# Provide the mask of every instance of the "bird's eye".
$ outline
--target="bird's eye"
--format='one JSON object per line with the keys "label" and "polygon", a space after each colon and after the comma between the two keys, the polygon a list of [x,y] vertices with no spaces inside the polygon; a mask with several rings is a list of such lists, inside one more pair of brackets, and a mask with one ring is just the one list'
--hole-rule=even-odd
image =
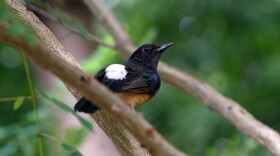
{"label": "bird's eye", "polygon": [[145,52],[148,52],[150,49],[150,47],[146,47],[142,50]]}

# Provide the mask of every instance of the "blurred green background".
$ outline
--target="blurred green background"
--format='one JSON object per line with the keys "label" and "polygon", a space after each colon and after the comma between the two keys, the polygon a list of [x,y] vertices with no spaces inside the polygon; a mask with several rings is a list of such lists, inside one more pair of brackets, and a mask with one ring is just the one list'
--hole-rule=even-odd
{"label": "blurred green background", "polygon": [[[258,119],[279,132],[280,128],[280,7],[280,1],[261,1],[205,0],[198,1],[192,0],[167,0],[163,1],[149,0],[106,0],[107,4],[112,8],[115,14],[122,23],[136,45],[147,43],[161,44],[171,42],[175,44],[162,56],[162,60],[181,70],[186,71],[201,80],[209,84],[224,95],[238,102]],[[137,108],[155,126],[158,131],[177,147],[191,155],[201,156],[272,156],[269,152],[253,140],[241,133],[223,118],[210,110],[199,101],[168,84],[163,83],[158,95],[150,102]],[[31,100],[24,100],[23,105],[17,110],[13,109],[15,101],[0,101],[0,155],[7,156],[26,155],[31,156],[39,155],[36,133],[36,127]],[[0,43],[0,99],[11,97],[30,96],[27,80],[20,52]],[[125,61],[113,50],[100,46],[93,46],[89,57],[80,61],[86,71],[93,74],[108,64]],[[42,131],[58,136],[61,123],[47,121],[52,120],[52,112],[45,103],[41,101],[38,112]],[[105,41],[112,44],[114,43],[111,35],[106,32],[94,17],[87,17],[89,23],[85,27]],[[71,6],[82,5],[82,1],[60,0],[54,4],[59,10],[73,15],[80,11],[72,12]],[[62,140],[76,146],[83,140],[84,135],[75,136],[73,132],[87,133],[82,128],[70,130],[64,135],[69,137],[61,137]],[[45,155],[52,155],[52,149],[62,150],[50,141],[43,140]],[[60,95],[66,91],[61,83],[55,83],[59,89],[47,94],[54,95]],[[1,9],[1,20],[5,20],[9,17],[9,13]],[[19,25],[11,29],[22,32],[23,26]],[[38,74],[33,74],[33,81],[37,84],[39,80],[37,78]],[[38,5],[45,6],[40,0],[32,0]],[[76,26],[76,22],[68,20],[67,24]],[[60,155],[70,155],[66,152],[60,152]],[[74,136],[77,141],[70,140]],[[66,111],[61,108],[58,112]]]}

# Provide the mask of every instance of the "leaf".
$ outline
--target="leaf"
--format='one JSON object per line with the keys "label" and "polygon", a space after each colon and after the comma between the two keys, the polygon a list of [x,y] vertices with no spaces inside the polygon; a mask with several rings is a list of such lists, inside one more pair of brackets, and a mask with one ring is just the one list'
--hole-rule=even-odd
{"label": "leaf", "polygon": [[36,90],[39,95],[40,95],[46,99],[52,102],[57,106],[61,108],[63,110],[67,112],[69,112],[74,113],[73,109],[66,104],[59,100],[51,97],[47,96],[48,95],[42,92],[43,91]]}
{"label": "leaf", "polygon": [[15,110],[19,109],[22,105],[24,101],[24,97],[20,97],[16,99],[13,105],[13,110]]}
{"label": "leaf", "polygon": [[50,102],[51,101],[59,107],[65,111],[73,113],[74,112],[73,109],[63,102],[57,99],[53,98],[49,98]]}
{"label": "leaf", "polygon": [[23,23],[17,22],[13,22],[9,27],[7,30],[7,31],[9,34],[10,35],[14,37],[18,37],[23,34],[25,29],[25,25],[21,24]]}
{"label": "leaf", "polygon": [[82,154],[80,152],[76,151],[71,153],[70,152],[70,156],[82,156]]}
{"label": "leaf", "polygon": [[8,11],[6,6],[5,8],[5,6],[0,4],[0,22],[1,20],[5,21],[3,20],[8,20],[12,18],[12,16],[11,16],[9,11]]}
{"label": "leaf", "polygon": [[[81,144],[87,135],[88,134],[88,130],[86,128],[74,127],[70,127],[66,129],[65,136],[67,136],[64,141],[74,146],[77,146]],[[1,138],[1,133],[0,134],[0,140]],[[1,128],[0,131],[1,132]]]}
{"label": "leaf", "polygon": [[52,98],[48,96],[44,93],[42,91],[36,90],[38,93],[38,94],[42,96],[46,99],[52,102],[57,106],[59,107],[63,110],[67,112],[69,112],[73,114],[79,121],[84,127],[90,131],[94,130],[93,129],[93,127],[91,123],[78,115],[73,109],[66,104],[59,100],[54,98]]}
{"label": "leaf", "polygon": [[93,129],[93,127],[91,123],[85,119],[76,114],[77,115],[75,115],[81,124],[83,126],[90,131],[94,130]]}
{"label": "leaf", "polygon": [[65,143],[61,143],[61,145],[66,151],[70,152],[70,156],[82,156],[82,154],[74,147]]}

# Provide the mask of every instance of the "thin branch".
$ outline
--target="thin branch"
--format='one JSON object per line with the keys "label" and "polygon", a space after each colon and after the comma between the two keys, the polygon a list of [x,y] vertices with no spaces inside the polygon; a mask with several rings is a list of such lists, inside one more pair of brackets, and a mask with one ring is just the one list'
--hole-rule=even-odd
{"label": "thin branch", "polygon": [[[76,61],[73,57],[60,43],[49,29],[31,12],[26,9],[20,2],[19,0],[4,0],[8,7],[19,20],[27,24],[45,45],[47,45],[56,55],[75,67],[81,69],[80,65]],[[131,133],[114,119],[109,116],[106,112],[101,110],[92,115],[91,116],[113,142],[118,151],[123,155],[143,156],[147,156],[149,155],[145,148],[143,148],[139,142],[133,137]],[[81,99],[82,95],[79,91],[65,83],[64,83],[69,91],[74,95],[76,99]]]}
{"label": "thin branch", "polygon": [[[279,134],[273,130],[252,117],[245,109],[240,106],[235,102],[223,96],[213,89],[208,85],[203,83],[186,73],[180,71],[163,63],[160,63],[159,68],[160,73],[162,78],[167,82],[174,85],[202,101],[210,108],[220,114],[227,119],[232,123],[244,133],[250,136],[269,149],[273,153],[276,155],[280,155],[280,141]],[[110,33],[117,39],[118,43],[118,48],[123,56],[129,56],[131,51],[133,51],[135,48],[128,37],[126,33],[121,27],[120,23],[116,20],[112,22],[113,21],[106,19],[114,17],[112,13],[107,15],[108,10],[110,11],[106,5],[104,10],[104,1],[98,1],[93,3],[89,1],[89,6],[92,7],[92,4],[97,6],[96,11],[97,11],[96,15],[101,17],[99,18]],[[62,56],[66,60],[71,62],[69,63],[75,64],[76,62],[72,60],[72,56],[64,49],[59,49],[62,47],[57,45],[56,39],[51,35],[49,33],[47,28],[40,30],[45,33],[47,30],[47,35],[42,34],[36,29],[42,28],[41,24],[37,25],[37,21],[32,21],[37,17],[24,16],[26,11],[20,7],[16,8],[15,6],[18,5],[14,0],[14,7],[16,14],[22,13],[23,16],[17,15],[23,20],[32,26],[35,30],[37,35],[58,54]],[[70,86],[70,91],[75,94],[78,98],[80,93],[73,91]],[[107,129],[101,126],[107,134],[110,133]],[[100,126],[102,123],[97,120]],[[47,29],[46,31],[43,30]]]}
{"label": "thin branch", "polygon": [[49,139],[56,142],[59,142],[58,139],[53,136],[49,135],[51,134],[43,133],[38,134],[41,136]]}
{"label": "thin branch", "polygon": [[[12,97],[0,98],[0,102],[13,101],[17,100],[19,98],[23,98],[25,100],[31,100],[34,98],[31,96],[19,96],[15,97]],[[34,97],[37,99],[38,99],[42,98],[39,96]]]}
{"label": "thin branch", "polygon": [[125,57],[129,57],[131,54],[136,48],[130,38],[128,34],[124,29],[122,25],[116,18],[112,12],[104,2],[105,1],[99,0],[82,0],[91,11],[94,14],[107,30],[115,39],[117,43],[117,44],[116,48],[119,50],[120,54],[124,56]]}
{"label": "thin branch", "polygon": [[185,154],[179,151],[165,140],[143,117],[141,114],[131,110],[132,109],[117,96],[113,93],[106,87],[79,69],[71,65],[53,53],[53,51],[48,48],[42,43],[38,41],[32,46],[26,43],[26,41],[21,38],[17,38],[13,37],[6,32],[7,28],[0,25],[0,41],[18,49],[22,52],[29,56],[34,62],[43,68],[51,72],[59,78],[74,87],[80,91],[84,94],[86,98],[95,103],[104,110],[109,113],[110,116],[117,120],[125,126],[144,146],[148,148],[149,152],[153,155],[158,156],[168,156],[173,155],[180,156],[184,156]]}
{"label": "thin branch", "polygon": [[[207,84],[200,81],[193,77],[187,73],[176,69],[162,62],[160,62],[158,70],[162,79],[167,82],[179,88],[201,101],[212,110],[213,110],[225,118],[229,121],[242,132],[250,136],[261,144],[274,154],[280,156],[280,137],[278,133],[269,127],[265,125],[256,119],[247,111],[236,102],[222,95],[215,90]],[[106,5],[103,0],[83,0],[84,2],[100,21],[107,30],[107,31],[111,33],[117,42],[119,51],[121,54],[127,57],[131,55],[131,53],[136,48],[133,44],[127,33],[112,12]]]}
{"label": "thin branch", "polygon": [[[45,10],[34,5],[30,3],[26,3],[26,7],[30,10],[52,21],[57,22],[62,25],[66,27],[66,28],[72,32],[77,34],[81,36],[81,37],[85,37],[88,41],[93,42],[106,47],[113,49],[115,49],[115,46],[113,46],[105,42],[94,35],[88,32],[84,33],[83,33],[79,30],[78,29],[68,25],[59,18],[56,17],[52,15],[52,14]],[[74,19],[73,17],[70,18]],[[86,31],[85,28],[84,31]],[[69,16],[68,14],[67,16]]]}
{"label": "thin branch", "polygon": [[37,97],[34,89],[34,85],[32,81],[30,68],[27,56],[24,54],[23,53],[22,57],[25,71],[27,78],[29,89],[32,99],[31,98],[32,102],[33,108],[35,120],[37,132],[38,143],[39,145],[39,150],[40,156],[43,156],[43,150],[42,139],[40,135],[39,135],[41,132],[40,123],[38,113],[38,102],[36,97]]}

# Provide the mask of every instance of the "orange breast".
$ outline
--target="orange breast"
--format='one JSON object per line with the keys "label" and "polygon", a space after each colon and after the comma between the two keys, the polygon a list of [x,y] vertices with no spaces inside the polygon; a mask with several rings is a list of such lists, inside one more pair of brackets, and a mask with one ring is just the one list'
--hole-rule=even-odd
{"label": "orange breast", "polygon": [[155,94],[142,94],[126,93],[118,93],[119,96],[129,104],[135,106],[142,104],[150,100],[154,95]]}

